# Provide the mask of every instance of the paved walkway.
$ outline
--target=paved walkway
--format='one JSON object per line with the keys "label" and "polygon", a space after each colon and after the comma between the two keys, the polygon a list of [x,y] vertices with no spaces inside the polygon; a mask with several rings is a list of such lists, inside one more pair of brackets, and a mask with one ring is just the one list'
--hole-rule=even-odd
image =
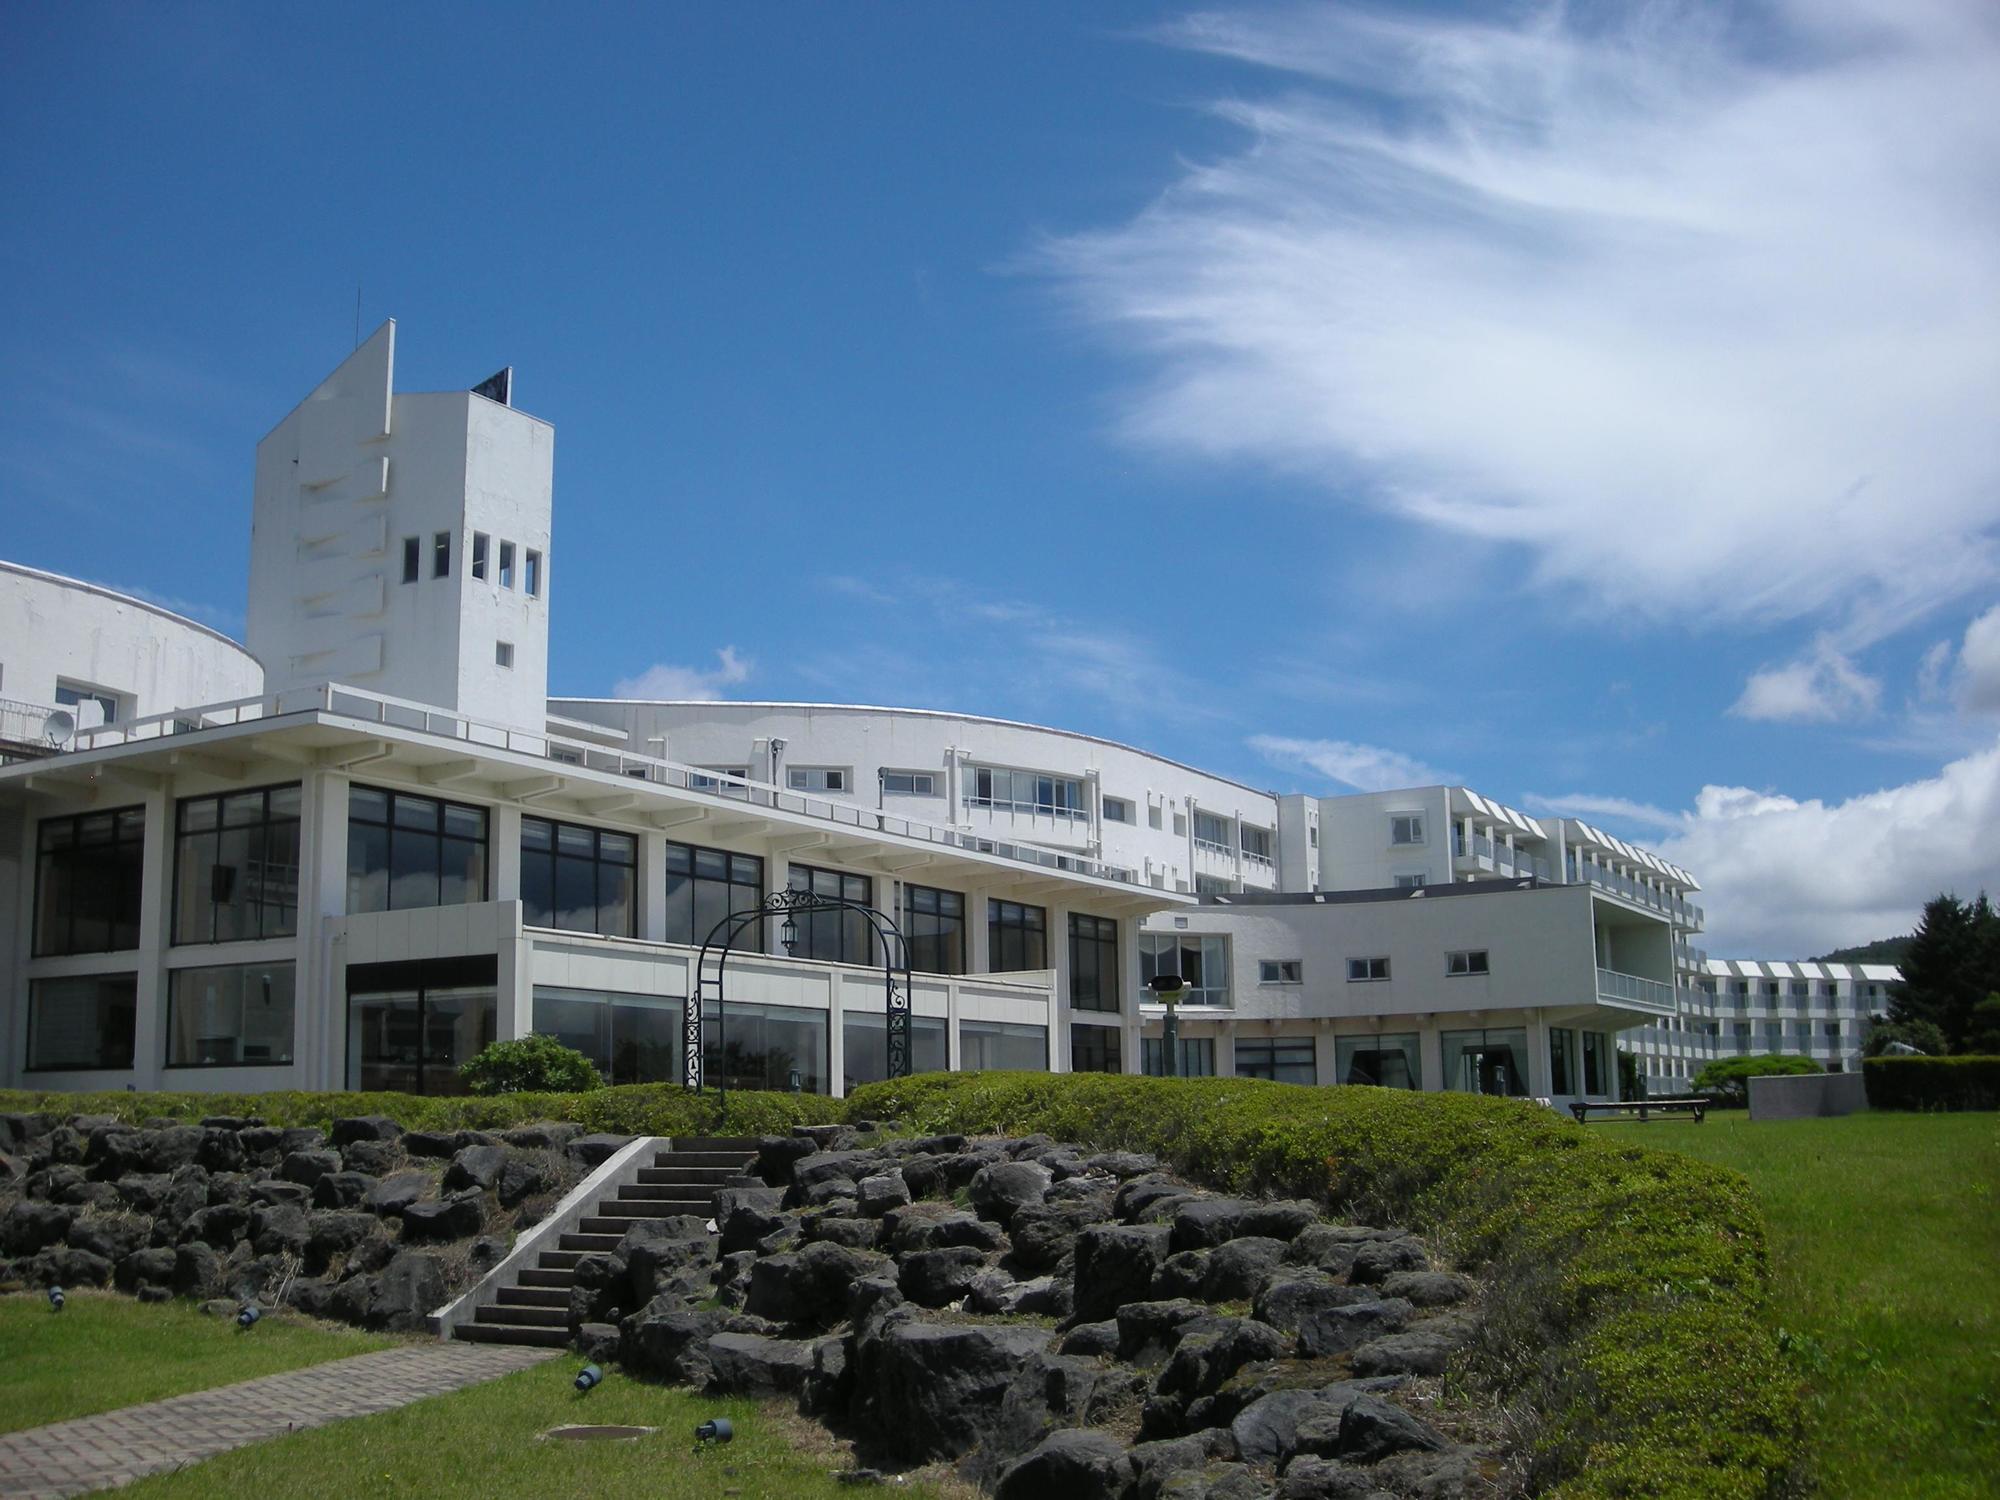
{"label": "paved walkway", "polygon": [[349,1418],[382,1412],[512,1373],[554,1356],[550,1349],[442,1342],[395,1348],[0,1436],[0,1496],[8,1500],[54,1500],[124,1484],[151,1473],[176,1469],[247,1444]]}

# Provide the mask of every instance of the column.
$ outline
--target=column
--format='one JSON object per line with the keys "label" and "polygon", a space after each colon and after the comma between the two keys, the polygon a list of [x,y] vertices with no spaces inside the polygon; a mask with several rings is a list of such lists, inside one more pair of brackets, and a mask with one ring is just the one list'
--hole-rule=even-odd
{"label": "column", "polygon": [[648,832],[639,835],[638,851],[637,936],[651,942],[666,942],[665,921],[666,853],[667,836],[663,833]]}
{"label": "column", "polygon": [[1071,1071],[1070,1026],[1073,1018],[1070,1000],[1070,949],[1068,929],[1068,910],[1067,906],[1049,905],[1046,910],[1049,967],[1054,971],[1054,986],[1050,1005],[1051,1055],[1059,1064],[1058,1071]]}
{"label": "column", "polygon": [[344,943],[335,943],[327,932],[331,922],[346,915],[348,776],[335,772],[314,772],[302,778],[295,1034],[301,1088],[333,1090],[345,1087],[346,1055]]}
{"label": "column", "polygon": [[489,855],[491,867],[488,896],[493,901],[518,901],[521,897],[521,810],[517,805],[503,804],[492,808],[489,813]]}
{"label": "column", "polygon": [[[171,780],[147,790],[144,797],[144,846],[142,856],[142,897],[136,982],[137,997],[132,1081],[139,1090],[160,1089],[165,1050],[169,979],[164,962],[170,937],[173,894],[173,797]],[[31,951],[32,929],[30,925],[23,951]],[[31,862],[25,867],[32,883],[36,866]]]}

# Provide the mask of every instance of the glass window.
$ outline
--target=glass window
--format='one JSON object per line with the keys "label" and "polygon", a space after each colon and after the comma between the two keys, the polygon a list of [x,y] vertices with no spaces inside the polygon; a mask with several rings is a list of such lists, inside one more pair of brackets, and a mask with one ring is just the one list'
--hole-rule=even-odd
{"label": "glass window", "polygon": [[495,642],[495,657],[496,665],[502,668],[511,669],[514,663],[514,648],[511,642]]}
{"label": "glass window", "polygon": [[1071,1072],[1122,1073],[1120,1055],[1121,1032],[1115,1027],[1092,1025],[1071,1025]]}
{"label": "glass window", "polygon": [[293,1060],[294,1012],[294,965],[289,962],[177,969],[170,974],[166,1066],[187,1067],[290,1064]]}
{"label": "glass window", "polygon": [[[1177,1045],[1179,1077],[1202,1077],[1214,1075],[1214,1043],[1212,1038],[1180,1038]],[[1165,1044],[1163,1038],[1142,1038],[1142,1067],[1147,1076],[1165,1076]]]}
{"label": "glass window", "polygon": [[300,849],[300,785],[296,784],[179,801],[176,820],[173,943],[187,945],[288,936],[296,932]]}
{"label": "glass window", "polygon": [[1416,872],[1414,873],[1398,873],[1393,878],[1393,888],[1398,889],[1418,889],[1424,887],[1429,882],[1426,873]]}
{"label": "glass window", "polygon": [[967,805],[1077,818],[1087,816],[1081,780],[1044,773],[979,766],[967,767],[965,778],[965,801]]}
{"label": "glass window", "polygon": [[988,972],[998,973],[1049,968],[1046,937],[1046,913],[1043,907],[1002,900],[988,900]]}
{"label": "glass window", "polygon": [[1414,1090],[1421,1089],[1422,1076],[1418,1035],[1413,1033],[1372,1036],[1344,1036],[1336,1038],[1336,1081],[1342,1084],[1379,1086]]}
{"label": "glass window", "polygon": [[1295,960],[1267,960],[1259,960],[1259,982],[1266,984],[1288,983],[1295,984],[1302,982],[1302,962]]}
{"label": "glass window", "polygon": [[959,975],[965,973],[965,929],[964,896],[958,892],[906,884],[902,889],[901,927],[906,941],[909,966],[915,972]]}
{"label": "glass window", "polygon": [[787,785],[794,790],[823,793],[845,793],[849,788],[849,771],[845,768],[811,767],[789,767],[787,771]]}
{"label": "glass window", "polygon": [[825,1012],[793,1007],[731,1002],[720,1016],[712,1000],[703,1005],[704,1083],[712,1087],[727,1083],[728,1088],[827,1093],[828,1018]]}
{"label": "glass window", "polygon": [[1395,845],[1421,845],[1425,843],[1424,820],[1422,814],[1397,814],[1390,817],[1390,844]]}
{"label": "glass window", "polygon": [[1367,982],[1387,980],[1390,976],[1389,958],[1383,957],[1350,958],[1347,962],[1348,971],[1347,976],[1349,982]]}
{"label": "glass window", "polygon": [[525,551],[523,577],[524,591],[528,597],[539,597],[542,589],[542,554],[533,548]]}
{"label": "glass window", "polygon": [[1485,975],[1489,973],[1489,958],[1487,950],[1470,950],[1448,953],[1448,974],[1454,976]]}
{"label": "glass window", "polygon": [[1048,1066],[1047,1027],[1026,1024],[968,1020],[959,1022],[961,1071],[1011,1070],[1016,1071],[1046,1071]]}
{"label": "glass window", "polygon": [[1115,1013],[1120,1007],[1120,982],[1116,919],[1071,912],[1069,919],[1070,961],[1070,1003],[1074,1009]]}
{"label": "glass window", "polygon": [[882,789],[888,795],[913,795],[930,796],[935,795],[935,776],[928,772],[886,771],[880,772]]}
{"label": "glass window", "polygon": [[126,1069],[133,1067],[136,1012],[136,975],[128,973],[39,979],[31,982],[26,1062],[28,1071]]}
{"label": "glass window", "polygon": [[36,907],[33,952],[35,956],[128,950],[138,948],[143,879],[144,812],[141,806],[40,820],[37,831]]}
{"label": "glass window", "polygon": [[511,589],[514,585],[515,545],[512,541],[501,540],[498,550],[498,583],[501,588]]}
{"label": "glass window", "polygon": [[[887,1016],[881,1009],[844,1009],[842,1019],[845,1087],[848,1092],[865,1083],[884,1081],[887,1077]],[[948,1022],[943,1018],[911,1014],[910,1021],[911,1072],[915,1073],[940,1072],[948,1070]]]}
{"label": "glass window", "polygon": [[1221,936],[1205,936],[1190,934],[1141,934],[1140,941],[1141,981],[1146,984],[1159,974],[1179,975],[1187,987],[1179,998],[1181,1004],[1227,1007],[1230,1003],[1228,938]]}
{"label": "glass window", "polygon": [[1579,1057],[1577,1034],[1574,1030],[1563,1028],[1552,1028],[1549,1033],[1551,1061],[1551,1092],[1555,1095],[1573,1095],[1577,1093]]}
{"label": "glass window", "polygon": [[1313,1039],[1309,1038],[1272,1038],[1236,1041],[1234,1051],[1235,1069],[1237,1076],[1313,1086],[1317,1081]]}
{"label": "glass window", "polygon": [[1454,1091],[1526,1097],[1529,1089],[1525,1029],[1451,1031],[1442,1034],[1443,1059],[1446,1087]]}
{"label": "glass window", "polygon": [[450,574],[451,554],[451,534],[447,532],[439,532],[434,535],[433,546],[433,565],[432,578],[437,579],[447,578]]}
{"label": "glass window", "polygon": [[493,1041],[497,1035],[496,958],[491,955],[348,967],[346,975],[349,1024],[347,1076],[349,1088],[432,1094],[462,1093],[457,1068]]}
{"label": "glass window", "polygon": [[538,1034],[549,1035],[589,1058],[609,1084],[681,1083],[684,1002],[679,998],[537,986],[534,992],[533,1029]]}
{"label": "glass window", "polygon": [[1107,796],[1102,799],[1102,816],[1105,821],[1129,824],[1133,821],[1133,805],[1129,800]]}
{"label": "glass window", "polygon": [[476,903],[486,899],[487,859],[487,815],[484,809],[406,793],[357,786],[350,789],[349,824],[348,912],[366,912]]}
{"label": "glass window", "polygon": [[473,533],[470,569],[473,579],[483,580],[487,577],[489,538],[485,533]]}
{"label": "glass window", "polygon": [[1197,810],[1194,815],[1194,836],[1196,844],[1223,852],[1231,852],[1232,845],[1229,819]]}
{"label": "glass window", "polygon": [[[815,911],[801,911],[793,917],[799,937],[792,951],[794,956],[855,964],[880,963],[872,919],[863,912],[836,907]],[[788,869],[788,888],[869,906],[873,905],[872,882],[869,878],[821,868],[793,864]]]}
{"label": "glass window", "polygon": [[1609,1086],[1607,1065],[1609,1050],[1608,1040],[1601,1032],[1583,1032],[1582,1037],[1584,1084],[1586,1094],[1597,1094],[1609,1092]]}
{"label": "glass window", "polygon": [[521,835],[521,886],[524,921],[527,925],[626,937],[635,935],[637,839],[633,835],[524,816]]}
{"label": "glass window", "polygon": [[[754,910],[763,902],[764,862],[758,857],[668,841],[665,862],[665,940],[697,947],[708,940],[724,917],[732,913]],[[735,951],[765,952],[764,921],[745,922],[735,933]]]}
{"label": "glass window", "polygon": [[421,549],[420,538],[413,536],[403,538],[402,545],[402,582],[406,584],[419,582]]}
{"label": "glass window", "polygon": [[1247,856],[1268,862],[1271,858],[1272,848],[1272,832],[1268,829],[1245,824],[1239,830],[1243,851]]}
{"label": "glass window", "polygon": [[[102,724],[114,724],[118,717],[118,698],[114,692],[59,678],[55,687],[54,696],[56,706],[81,710],[86,705],[94,706],[100,715]],[[88,714],[78,714],[78,723],[84,727],[91,727]]]}

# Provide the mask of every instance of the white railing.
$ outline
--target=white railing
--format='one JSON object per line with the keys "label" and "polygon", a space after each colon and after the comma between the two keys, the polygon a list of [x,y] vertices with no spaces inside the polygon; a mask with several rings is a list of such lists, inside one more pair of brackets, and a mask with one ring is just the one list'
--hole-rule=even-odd
{"label": "white railing", "polygon": [[960,829],[749,778],[571,738],[491,723],[439,708],[362,689],[330,684],[179,710],[78,732],[75,749],[93,749],[251,722],[294,713],[319,712],[621,776],[701,796],[760,807],[835,824],[1133,885],[1133,872],[1091,858],[997,840]]}
{"label": "white railing", "polygon": [[1673,985],[1600,967],[1597,971],[1597,983],[1600,996],[1641,1004],[1670,1013],[1678,1009]]}

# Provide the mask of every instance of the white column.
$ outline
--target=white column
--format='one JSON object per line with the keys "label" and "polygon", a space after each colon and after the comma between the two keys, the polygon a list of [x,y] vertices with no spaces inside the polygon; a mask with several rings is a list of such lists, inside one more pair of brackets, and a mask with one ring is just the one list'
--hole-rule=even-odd
{"label": "white column", "polygon": [[1143,1073],[1142,1025],[1141,1004],[1147,993],[1140,976],[1139,936],[1142,917],[1125,917],[1118,920],[1120,1013],[1122,1030],[1121,1053],[1130,1059],[1127,1070],[1135,1074]]}
{"label": "white column", "polygon": [[638,851],[639,867],[637,936],[647,941],[666,942],[665,922],[666,850],[667,834],[656,832],[640,834]]}
{"label": "white column", "polygon": [[1057,1071],[1071,1071],[1070,1025],[1072,1017],[1070,998],[1070,947],[1068,935],[1068,907],[1050,904],[1046,909],[1048,955],[1050,966],[1054,972],[1054,989],[1050,1006],[1051,1052]]}
{"label": "white column", "polygon": [[[143,798],[145,831],[142,858],[142,893],[138,953],[133,1082],[140,1090],[160,1089],[165,1052],[169,981],[164,962],[171,931],[171,907],[173,899],[173,798],[170,784],[149,789]],[[295,1048],[299,1045],[295,1015]]]}
{"label": "white column", "polygon": [[330,920],[344,916],[347,890],[347,824],[350,781],[344,774],[316,771],[302,781],[298,965],[295,975],[296,1012],[294,1045],[303,1065],[298,1069],[302,1088],[331,1090],[345,1088],[346,1056],[344,945],[333,942],[327,932]]}
{"label": "white column", "polygon": [[521,809],[514,805],[500,805],[491,809],[489,815],[489,857],[492,862],[488,896],[493,901],[518,901],[521,897]]}
{"label": "white column", "polygon": [[828,1090],[833,1097],[844,1097],[845,1070],[843,1017],[846,994],[839,970],[828,970],[826,976],[828,999]]}

